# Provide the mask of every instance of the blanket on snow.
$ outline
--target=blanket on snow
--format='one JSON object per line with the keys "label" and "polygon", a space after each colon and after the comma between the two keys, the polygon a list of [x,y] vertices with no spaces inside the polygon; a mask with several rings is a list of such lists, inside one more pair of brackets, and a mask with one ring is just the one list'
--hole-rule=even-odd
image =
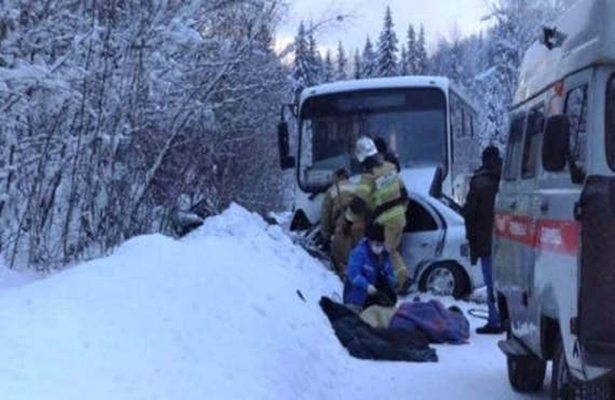
{"label": "blanket on snow", "polygon": [[432,343],[441,343],[462,344],[466,343],[470,336],[470,326],[469,322],[460,309],[454,306],[447,309],[443,304],[436,300],[432,300],[427,302],[423,302],[418,297],[414,301],[401,304],[395,313],[389,324],[389,329],[410,332],[414,332],[418,330],[424,333]]}
{"label": "blanket on snow", "polygon": [[436,351],[429,347],[429,342],[425,335],[418,331],[411,332],[398,330],[389,328],[384,330],[373,328],[366,323],[355,313],[343,305],[337,303],[326,297],[320,299],[320,305],[330,321],[337,336],[343,346],[347,348],[350,354],[355,357],[361,359],[420,362],[437,361]]}

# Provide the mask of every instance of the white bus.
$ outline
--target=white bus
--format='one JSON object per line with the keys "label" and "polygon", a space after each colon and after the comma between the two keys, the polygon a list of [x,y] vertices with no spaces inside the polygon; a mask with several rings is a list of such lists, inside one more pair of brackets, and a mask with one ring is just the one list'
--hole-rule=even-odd
{"label": "white bus", "polygon": [[353,156],[354,145],[359,136],[385,139],[390,151],[397,155],[402,170],[401,174],[409,190],[426,194],[433,190],[432,183],[436,180],[439,192],[461,204],[466,193],[461,182],[468,182],[465,178],[478,166],[480,152],[476,130],[477,114],[476,109],[465,95],[445,77],[396,77],[338,82],[305,89],[302,94],[296,112],[299,127],[297,157],[290,156],[288,132],[283,113],[279,131],[281,164],[283,169],[296,168],[297,188],[295,199],[292,229],[298,230],[305,229],[318,222],[323,191],[330,185],[334,171],[343,167],[355,174],[359,172],[359,167]]}

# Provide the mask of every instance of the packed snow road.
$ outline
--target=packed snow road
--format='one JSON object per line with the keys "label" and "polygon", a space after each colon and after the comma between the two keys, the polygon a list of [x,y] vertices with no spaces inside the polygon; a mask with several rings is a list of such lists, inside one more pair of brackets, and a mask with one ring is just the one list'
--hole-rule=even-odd
{"label": "packed snow road", "polygon": [[[201,229],[180,242],[156,235],[134,238],[107,258],[87,263],[43,280],[15,285],[3,283],[0,292],[0,339],[3,362],[0,367],[0,398],[6,400],[69,399],[183,399],[491,399],[548,398],[546,392],[531,397],[514,393],[508,385],[504,358],[496,348],[497,337],[471,337],[471,344],[462,346],[436,346],[440,362],[420,364],[364,361],[351,358],[337,340],[327,319],[318,306],[319,297],[339,293],[341,286],[338,279],[291,242],[279,226],[270,227],[261,219],[234,205],[221,216],[208,220]],[[482,321],[471,319],[474,327]],[[466,311],[470,305],[460,304]]]}

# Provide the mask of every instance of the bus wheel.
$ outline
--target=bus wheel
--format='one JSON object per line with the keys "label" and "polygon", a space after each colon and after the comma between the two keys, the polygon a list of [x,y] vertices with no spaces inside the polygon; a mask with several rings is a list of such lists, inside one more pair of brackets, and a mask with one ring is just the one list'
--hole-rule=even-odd
{"label": "bus wheel", "polygon": [[551,392],[551,400],[607,400],[612,399],[612,395],[610,382],[606,379],[602,379],[590,382],[582,382],[574,378],[570,373],[566,359],[562,341],[559,339],[555,349],[552,373]]}
{"label": "bus wheel", "polygon": [[421,277],[419,288],[422,292],[430,292],[437,295],[444,296],[452,296],[457,300],[467,295],[469,291],[468,279],[462,269],[454,263],[439,263],[428,267]]}

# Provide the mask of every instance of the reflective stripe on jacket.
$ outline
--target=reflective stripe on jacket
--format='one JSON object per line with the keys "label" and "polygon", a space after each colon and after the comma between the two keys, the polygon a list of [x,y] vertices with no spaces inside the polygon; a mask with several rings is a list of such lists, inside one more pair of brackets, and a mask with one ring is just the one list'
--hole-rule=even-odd
{"label": "reflective stripe on jacket", "polygon": [[324,237],[329,238],[334,232],[336,222],[346,207],[351,201],[356,189],[356,186],[347,181],[341,181],[332,185],[325,194],[321,211],[321,216],[320,220],[321,226],[320,230]]}
{"label": "reflective stripe on jacket", "polygon": [[[392,203],[403,198],[403,192],[405,192],[405,187],[394,165],[388,162],[375,167],[369,172],[362,175],[361,180],[356,190],[357,195],[367,202],[373,212],[380,207],[384,206],[388,203]],[[395,218],[405,214],[406,208],[404,204],[397,204],[376,215],[376,222],[383,224]]]}

